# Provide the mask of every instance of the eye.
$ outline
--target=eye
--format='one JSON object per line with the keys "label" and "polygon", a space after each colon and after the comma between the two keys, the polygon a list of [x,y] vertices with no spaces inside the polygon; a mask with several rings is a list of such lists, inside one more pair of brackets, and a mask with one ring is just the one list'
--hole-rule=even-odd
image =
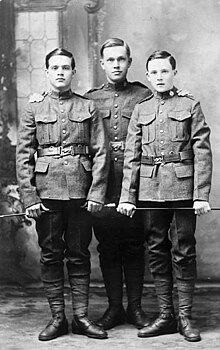
{"label": "eye", "polygon": [[51,70],[57,70],[58,68],[58,66],[51,66]]}
{"label": "eye", "polygon": [[169,71],[165,69],[163,71],[162,69],[162,74],[166,74],[170,72]]}
{"label": "eye", "polygon": [[67,71],[71,70],[71,67],[67,65],[68,66],[63,66],[63,70],[67,70]]}

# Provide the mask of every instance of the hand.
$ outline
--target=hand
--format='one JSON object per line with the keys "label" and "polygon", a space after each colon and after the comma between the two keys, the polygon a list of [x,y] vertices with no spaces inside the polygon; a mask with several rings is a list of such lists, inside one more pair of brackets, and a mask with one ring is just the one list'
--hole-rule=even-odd
{"label": "hand", "polygon": [[211,212],[211,209],[209,203],[206,201],[195,201],[193,207],[195,211],[195,214],[200,216],[201,215],[202,215],[209,212],[210,210]]}
{"label": "hand", "polygon": [[178,96],[182,96],[183,97],[187,96],[194,99],[194,97],[188,90],[184,89],[178,89],[177,92]]}
{"label": "hand", "polygon": [[38,203],[36,204],[35,204],[27,208],[26,209],[25,215],[30,218],[34,218],[35,219],[39,217],[42,213],[44,211],[49,211],[49,209],[45,207],[42,203]]}
{"label": "hand", "polygon": [[117,211],[124,215],[129,216],[131,218],[132,218],[135,212],[136,208],[136,206],[130,203],[120,203],[117,208]]}
{"label": "hand", "polygon": [[92,213],[98,212],[102,210],[103,206],[103,204],[92,201],[89,200],[87,203],[87,210]]}

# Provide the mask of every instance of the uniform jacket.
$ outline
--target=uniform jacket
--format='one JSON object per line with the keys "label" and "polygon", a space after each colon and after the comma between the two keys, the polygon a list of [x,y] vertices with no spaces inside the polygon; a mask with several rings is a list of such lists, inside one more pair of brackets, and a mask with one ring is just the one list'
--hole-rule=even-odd
{"label": "uniform jacket", "polygon": [[123,171],[124,151],[124,147],[127,134],[127,131],[130,120],[135,104],[152,94],[152,92],[144,85],[139,82],[131,82],[125,81],[120,84],[112,84],[108,83],[88,91],[86,95],[87,97],[96,101],[96,105],[100,112],[104,121],[105,128],[108,138],[111,160],[107,191],[106,202],[118,202],[120,196]]}
{"label": "uniform jacket", "polygon": [[[29,103],[25,109],[20,122],[18,134],[17,153],[17,175],[19,184],[25,207],[41,202],[41,199],[55,199],[59,200],[82,199],[92,200],[103,204],[106,190],[108,167],[108,162],[106,140],[103,122],[94,106],[94,102],[74,93],[73,94],[70,90],[59,94],[53,91],[43,96],[41,101],[35,102],[35,100]],[[47,155],[39,156],[42,149],[47,151],[61,150],[61,155]],[[67,150],[71,149],[73,145],[75,150],[68,154]],[[87,149],[87,152],[79,152],[83,149]]]}
{"label": "uniform jacket", "polygon": [[[209,138],[210,130],[206,122],[199,102],[186,97],[181,97],[176,94],[176,88],[164,94],[156,94],[151,98],[145,100],[136,105],[130,122],[126,144],[123,184],[120,202],[128,202],[136,204],[137,199],[141,201],[166,201],[187,200],[191,199],[196,200],[208,200],[211,185],[212,163],[212,156]],[[159,160],[159,164],[150,164],[149,160],[153,159],[153,163]]]}

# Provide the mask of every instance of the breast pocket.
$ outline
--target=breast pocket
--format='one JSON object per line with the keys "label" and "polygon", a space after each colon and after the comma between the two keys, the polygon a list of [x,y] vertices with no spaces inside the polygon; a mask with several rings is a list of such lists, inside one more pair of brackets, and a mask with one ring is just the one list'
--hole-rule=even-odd
{"label": "breast pocket", "polygon": [[121,132],[122,132],[121,138],[125,139],[127,135],[128,125],[129,125],[132,113],[132,111],[128,109],[124,109],[121,111],[122,121],[122,128]]}
{"label": "breast pocket", "polygon": [[142,129],[142,143],[144,144],[148,144],[154,141],[156,137],[156,129],[155,124],[156,116],[155,111],[154,113],[148,114],[140,114],[139,121],[140,124]]}
{"label": "breast pocket", "polygon": [[176,141],[188,141],[190,137],[190,132],[191,114],[189,111],[183,110],[185,111],[172,111],[168,113],[169,127],[170,134],[171,136],[171,140],[175,142]]}
{"label": "breast pocket", "polygon": [[35,119],[36,123],[36,134],[38,142],[40,145],[53,144],[57,142],[58,140],[58,130],[57,119],[57,115],[53,114],[53,115],[46,114],[42,114],[40,115],[36,115]]}
{"label": "breast pocket", "polygon": [[106,131],[107,129],[107,131],[109,135],[110,129],[110,120],[111,112],[110,107],[106,107],[102,108],[99,108],[99,112],[101,117],[102,117],[104,124]]}
{"label": "breast pocket", "polygon": [[70,140],[72,143],[76,143],[89,144],[90,138],[90,129],[91,115],[88,111],[83,112],[79,112],[75,111],[77,112],[71,113],[69,114],[70,128]]}

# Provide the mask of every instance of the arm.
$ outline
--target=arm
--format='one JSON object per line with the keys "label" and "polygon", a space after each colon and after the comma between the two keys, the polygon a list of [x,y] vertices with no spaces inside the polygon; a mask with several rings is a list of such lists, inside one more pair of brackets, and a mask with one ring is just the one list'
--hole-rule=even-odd
{"label": "arm", "polygon": [[139,180],[139,176],[141,161],[141,148],[142,130],[140,124],[138,124],[138,116],[139,118],[138,109],[138,105],[136,105],[131,117],[130,123],[128,128],[128,132],[126,140],[126,144],[124,161],[123,178],[121,195],[118,210],[122,213],[131,217],[134,213],[135,208],[138,195]]}
{"label": "arm", "polygon": [[210,211],[210,207],[208,202],[211,185],[212,169],[212,155],[210,141],[210,129],[207,124],[199,102],[193,103],[191,114],[192,112],[191,137],[191,141],[194,154],[194,197],[193,195],[194,202],[194,206],[196,214],[200,215]]}
{"label": "arm", "polygon": [[36,190],[34,173],[35,163],[34,155],[36,151],[37,147],[36,132],[36,127],[34,115],[32,107],[29,103],[22,115],[19,126],[18,133],[18,138],[16,152],[16,160],[17,178],[25,208],[26,208],[41,202]]}
{"label": "arm", "polygon": [[92,181],[89,192],[87,197],[88,205],[88,210],[93,212],[101,209],[105,199],[105,195],[107,187],[107,182],[109,166],[109,157],[108,152],[107,141],[103,121],[97,110],[94,106],[94,102],[91,101],[91,107],[90,112],[92,116],[91,120],[90,133],[90,151],[93,159],[92,166]]}

